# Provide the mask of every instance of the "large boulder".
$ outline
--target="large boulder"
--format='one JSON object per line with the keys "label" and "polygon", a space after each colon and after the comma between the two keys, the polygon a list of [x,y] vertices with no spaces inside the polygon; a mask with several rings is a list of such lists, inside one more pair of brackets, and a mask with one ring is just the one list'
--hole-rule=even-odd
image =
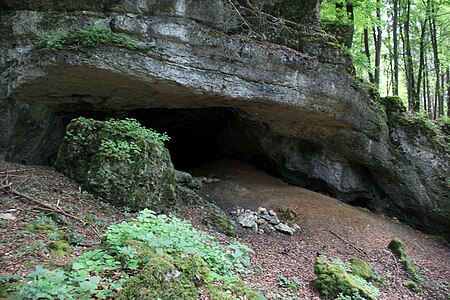
{"label": "large boulder", "polygon": [[174,170],[168,151],[163,144],[166,137],[143,127],[136,121],[131,119],[102,121],[80,117],[70,123],[57,157],[56,168],[66,175],[82,185],[86,189],[92,193],[99,196],[106,201],[118,206],[128,207],[132,210],[140,210],[146,208],[157,210],[165,210],[174,204],[175,196],[175,181]]}

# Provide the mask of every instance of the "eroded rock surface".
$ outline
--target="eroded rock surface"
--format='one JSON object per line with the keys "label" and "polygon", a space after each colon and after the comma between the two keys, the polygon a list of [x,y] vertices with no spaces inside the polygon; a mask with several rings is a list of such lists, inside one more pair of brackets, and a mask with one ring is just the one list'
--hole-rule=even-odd
{"label": "eroded rock surface", "polygon": [[[322,191],[346,201],[358,203],[380,212],[396,215],[411,224],[450,237],[449,155],[446,150],[435,146],[423,131],[413,136],[406,133],[411,125],[388,121],[385,113],[373,105],[375,100],[353,79],[348,57],[337,45],[335,39],[309,26],[308,30],[295,33],[285,48],[275,34],[270,43],[253,39],[242,19],[252,16],[242,3],[219,0],[198,1],[178,0],[153,1],[115,0],[91,1],[1,0],[0,28],[0,159],[35,164],[51,164],[61,143],[65,128],[71,118],[83,115],[99,118],[122,117],[158,109],[185,113],[183,117],[171,121],[170,129],[179,130],[174,123],[179,122],[185,125],[196,109],[209,112],[226,111],[227,118],[220,124],[207,113],[198,115],[209,122],[193,128],[200,132],[215,127],[216,153],[243,158],[296,184]],[[49,51],[41,37],[43,32],[53,34],[95,24],[129,35],[138,42],[138,51],[110,47],[67,49],[57,52]],[[305,24],[315,23],[318,2],[305,2],[308,12],[299,22]],[[141,120],[152,121],[141,113]],[[240,16],[234,8],[243,9]]]}

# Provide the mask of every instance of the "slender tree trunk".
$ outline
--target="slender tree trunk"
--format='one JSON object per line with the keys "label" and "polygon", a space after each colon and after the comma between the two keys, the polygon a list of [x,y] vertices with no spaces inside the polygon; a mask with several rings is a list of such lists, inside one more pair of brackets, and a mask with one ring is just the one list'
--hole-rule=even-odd
{"label": "slender tree trunk", "polygon": [[393,92],[394,96],[398,96],[398,85],[399,81],[398,79],[399,75],[398,58],[399,57],[398,52],[398,0],[393,0],[393,6],[394,4],[393,11],[394,9],[393,20],[393,70],[394,68],[393,75]]}
{"label": "slender tree trunk", "polygon": [[[420,92],[422,79],[424,64],[424,53],[425,49],[424,44],[426,28],[426,20],[422,23],[421,28],[421,34],[419,44],[419,64],[417,80],[417,89],[415,93],[415,94],[417,98],[417,104],[420,109],[420,100],[421,90]],[[426,109],[426,106],[424,106],[424,109]]]}
{"label": "slender tree trunk", "polygon": [[447,85],[447,117],[450,117],[450,67],[447,67],[446,71]]}
{"label": "slender tree trunk", "polygon": [[373,28],[373,32],[375,48],[375,63],[374,67],[375,71],[374,82],[377,87],[379,87],[380,83],[380,77],[381,71],[380,73],[381,61],[381,51],[382,39],[381,18],[381,0],[376,1],[377,5],[376,12],[377,20],[378,24]]}
{"label": "slender tree trunk", "polygon": [[443,107],[438,104],[442,103],[440,94],[441,94],[440,90],[441,86],[440,77],[440,63],[438,51],[437,37],[436,24],[434,17],[435,12],[434,5],[433,1],[428,1],[431,9],[431,14],[429,18],[430,35],[432,43],[433,55],[434,60],[435,78],[435,102],[434,113],[433,118],[436,119],[438,115],[443,115]]}
{"label": "slender tree trunk", "polygon": [[[364,28],[364,42],[365,54],[367,58],[369,66],[371,65],[370,49],[369,44],[369,38],[368,29],[366,28]],[[369,80],[372,83],[374,83],[374,79],[372,71],[370,67],[369,67],[368,72]]]}
{"label": "slender tree trunk", "polygon": [[414,111],[418,111],[419,108],[417,104],[417,98],[415,94],[413,65],[411,48],[409,32],[410,28],[410,18],[411,0],[407,0],[405,10],[406,8],[406,15],[404,19],[403,30],[403,37],[405,65],[407,83],[408,97],[408,109]]}

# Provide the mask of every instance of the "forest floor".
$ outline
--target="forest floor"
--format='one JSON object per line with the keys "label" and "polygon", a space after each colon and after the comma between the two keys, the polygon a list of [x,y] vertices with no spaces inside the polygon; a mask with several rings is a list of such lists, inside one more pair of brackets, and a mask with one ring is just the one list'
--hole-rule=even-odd
{"label": "forest floor", "polygon": [[[290,236],[275,232],[261,235],[245,229],[239,228],[239,240],[253,249],[252,266],[244,279],[259,289],[270,299],[320,299],[314,288],[314,276],[313,265],[318,253],[332,259],[338,258],[344,261],[356,256],[367,260],[386,281],[387,287],[380,289],[379,299],[450,299],[450,249],[424,234],[393,219],[374,214],[363,208],[353,207],[329,197],[290,185],[242,162],[231,160],[220,160],[191,171],[195,175],[220,179],[215,182],[204,185],[200,192],[206,199],[215,203],[227,211],[239,207],[255,210],[260,206],[277,211],[280,207],[288,207],[297,213],[296,223],[303,228],[300,232]],[[100,242],[100,236],[110,224],[117,223],[128,218],[128,214],[100,201],[88,193],[84,192],[74,183],[50,168],[25,166],[7,163],[0,164],[0,275],[28,275],[38,264],[49,268],[67,265],[72,258],[95,248]],[[412,260],[417,264],[421,272],[420,293],[414,294],[402,285],[408,276],[400,264],[386,248],[393,237],[402,238]],[[227,241],[231,239],[204,225],[205,211],[199,208],[185,208],[178,216],[190,220],[194,226],[217,236],[220,240]],[[50,249],[51,240],[61,233],[72,246],[63,256]],[[296,281],[296,291],[286,289],[286,281]]]}

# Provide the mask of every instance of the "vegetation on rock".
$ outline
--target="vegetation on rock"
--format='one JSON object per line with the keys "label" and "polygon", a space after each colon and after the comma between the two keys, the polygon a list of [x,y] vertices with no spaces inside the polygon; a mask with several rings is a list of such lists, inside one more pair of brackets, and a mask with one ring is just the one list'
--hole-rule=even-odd
{"label": "vegetation on rock", "polygon": [[164,142],[168,140],[168,136],[143,127],[134,119],[98,121],[81,117],[72,121],[67,128],[66,134],[59,151],[55,167],[70,178],[81,184],[90,192],[118,206],[127,207],[135,211],[146,208],[157,210],[166,210],[174,204],[175,198],[175,184],[174,171],[168,151],[164,146]]}
{"label": "vegetation on rock", "polygon": [[131,50],[136,50],[140,48],[134,39],[127,35],[119,33],[115,33],[108,28],[100,25],[95,25],[70,31],[61,31],[50,34],[45,37],[48,49],[55,51],[75,50],[81,48],[114,47],[125,48]]}
{"label": "vegetation on rock", "polygon": [[320,294],[328,299],[333,299],[345,296],[354,297],[353,299],[361,299],[360,298],[372,300],[377,298],[378,290],[374,285],[363,278],[352,273],[350,267],[339,260],[331,261],[325,257],[321,256],[316,259],[314,266],[314,271],[317,276],[316,286]]}
{"label": "vegetation on rock", "polygon": [[[123,286],[123,290],[117,295],[117,299],[197,299],[199,293],[198,288],[203,286],[207,292],[216,296],[211,299],[233,299],[224,292],[228,291],[236,295],[246,295],[247,299],[259,299],[259,295],[241,282],[236,272],[243,269],[249,265],[248,248],[242,244],[221,245],[217,240],[205,233],[192,228],[189,223],[172,216],[159,215],[144,209],[136,219],[111,226],[105,235],[104,243],[102,249],[90,251],[74,259],[71,266],[68,270],[57,269],[49,270],[39,266],[30,275],[20,292],[20,298],[25,299],[45,298],[50,299],[84,299],[93,298],[104,299],[114,296],[114,291]],[[140,271],[134,278],[127,274],[134,274]]]}
{"label": "vegetation on rock", "polygon": [[404,266],[410,275],[416,279],[420,278],[419,270],[415,264],[408,258],[408,254],[403,242],[403,241],[397,238],[393,238],[395,239],[392,239],[388,246],[388,247],[394,254]]}

